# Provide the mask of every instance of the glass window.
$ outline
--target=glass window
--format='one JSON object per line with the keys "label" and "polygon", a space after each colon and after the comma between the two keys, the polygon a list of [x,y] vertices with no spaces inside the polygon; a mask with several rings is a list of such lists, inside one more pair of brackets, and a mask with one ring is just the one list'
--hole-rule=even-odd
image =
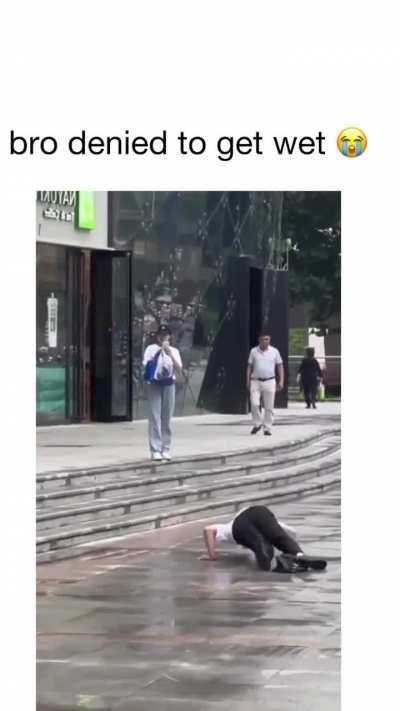
{"label": "glass window", "polygon": [[66,420],[66,320],[67,288],[67,267],[66,248],[54,245],[44,244],[37,244],[37,305],[36,328],[37,416],[38,424],[52,424],[56,422],[62,422]]}
{"label": "glass window", "polygon": [[176,415],[198,413],[197,405],[200,391],[212,347],[221,325],[226,298],[226,266],[230,257],[251,255],[256,266],[266,266],[268,258],[268,242],[271,232],[271,194],[262,192],[179,191],[148,192],[132,191],[110,193],[111,222],[110,247],[132,250],[133,256],[133,372],[134,418],[146,416],[147,406],[142,376],[142,357],[144,348],[154,339],[154,333],[160,323],[169,324],[173,335],[173,342],[180,350],[183,363],[183,380],[177,388]]}

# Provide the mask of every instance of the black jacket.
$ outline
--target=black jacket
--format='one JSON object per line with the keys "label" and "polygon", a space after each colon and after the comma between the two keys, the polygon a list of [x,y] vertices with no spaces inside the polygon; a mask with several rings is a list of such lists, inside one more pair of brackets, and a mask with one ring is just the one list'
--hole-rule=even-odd
{"label": "black jacket", "polygon": [[298,371],[303,381],[316,381],[318,378],[322,378],[322,372],[318,362],[316,358],[304,358],[301,363]]}

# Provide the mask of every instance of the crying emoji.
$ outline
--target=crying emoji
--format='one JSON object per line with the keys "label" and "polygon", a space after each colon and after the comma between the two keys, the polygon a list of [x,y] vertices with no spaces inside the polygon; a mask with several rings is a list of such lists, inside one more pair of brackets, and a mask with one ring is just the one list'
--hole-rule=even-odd
{"label": "crying emoji", "polygon": [[339,150],[344,156],[352,158],[357,157],[366,151],[367,144],[367,138],[364,132],[358,128],[350,127],[341,131],[337,139],[337,145]]}

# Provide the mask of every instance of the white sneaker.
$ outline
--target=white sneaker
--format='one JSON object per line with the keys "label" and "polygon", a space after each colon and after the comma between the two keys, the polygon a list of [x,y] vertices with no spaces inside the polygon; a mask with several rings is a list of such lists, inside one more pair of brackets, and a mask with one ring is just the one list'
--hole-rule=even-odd
{"label": "white sneaker", "polygon": [[151,456],[152,460],[157,461],[161,461],[163,457],[162,458],[161,453],[157,452],[153,452]]}
{"label": "white sneaker", "polygon": [[162,459],[163,459],[167,461],[171,461],[171,455],[169,451],[163,451],[161,455]]}

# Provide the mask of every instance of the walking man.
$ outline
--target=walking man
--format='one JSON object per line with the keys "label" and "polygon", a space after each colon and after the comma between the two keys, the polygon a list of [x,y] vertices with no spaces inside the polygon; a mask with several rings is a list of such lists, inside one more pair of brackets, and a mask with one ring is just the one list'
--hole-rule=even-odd
{"label": "walking man", "polygon": [[308,347],[305,352],[306,354],[301,363],[298,372],[298,376],[300,380],[306,403],[307,410],[312,406],[315,410],[316,406],[316,399],[318,387],[322,379],[322,372],[319,364],[315,356],[315,351],[313,347]]}
{"label": "walking man", "polygon": [[[263,428],[265,435],[272,435],[273,413],[275,392],[283,389],[284,383],[284,371],[282,359],[278,350],[270,345],[270,335],[263,332],[259,336],[259,345],[250,351],[247,369],[247,387],[250,393],[250,397],[253,426],[250,434],[255,434]],[[264,420],[261,419],[260,401],[264,408]],[[279,378],[276,383],[276,374]]]}
{"label": "walking man", "polygon": [[156,343],[148,346],[144,352],[143,363],[145,370],[145,379],[148,383],[149,421],[149,443],[152,460],[169,462],[171,458],[170,448],[171,444],[171,420],[175,405],[175,389],[176,375],[182,372],[182,363],[179,351],[170,345],[171,330],[166,326],[160,326],[156,335]]}
{"label": "walking man", "polygon": [[276,572],[288,572],[305,571],[309,569],[318,570],[325,569],[327,562],[323,559],[305,555],[293,536],[295,532],[284,524],[278,521],[272,511],[263,505],[255,505],[240,511],[233,520],[225,524],[213,524],[205,527],[203,534],[207,555],[200,557],[207,560],[217,560],[215,549],[217,544],[233,542],[254,552],[259,568],[266,571],[270,571],[275,552],[274,549],[278,549],[283,555],[276,556]]}

